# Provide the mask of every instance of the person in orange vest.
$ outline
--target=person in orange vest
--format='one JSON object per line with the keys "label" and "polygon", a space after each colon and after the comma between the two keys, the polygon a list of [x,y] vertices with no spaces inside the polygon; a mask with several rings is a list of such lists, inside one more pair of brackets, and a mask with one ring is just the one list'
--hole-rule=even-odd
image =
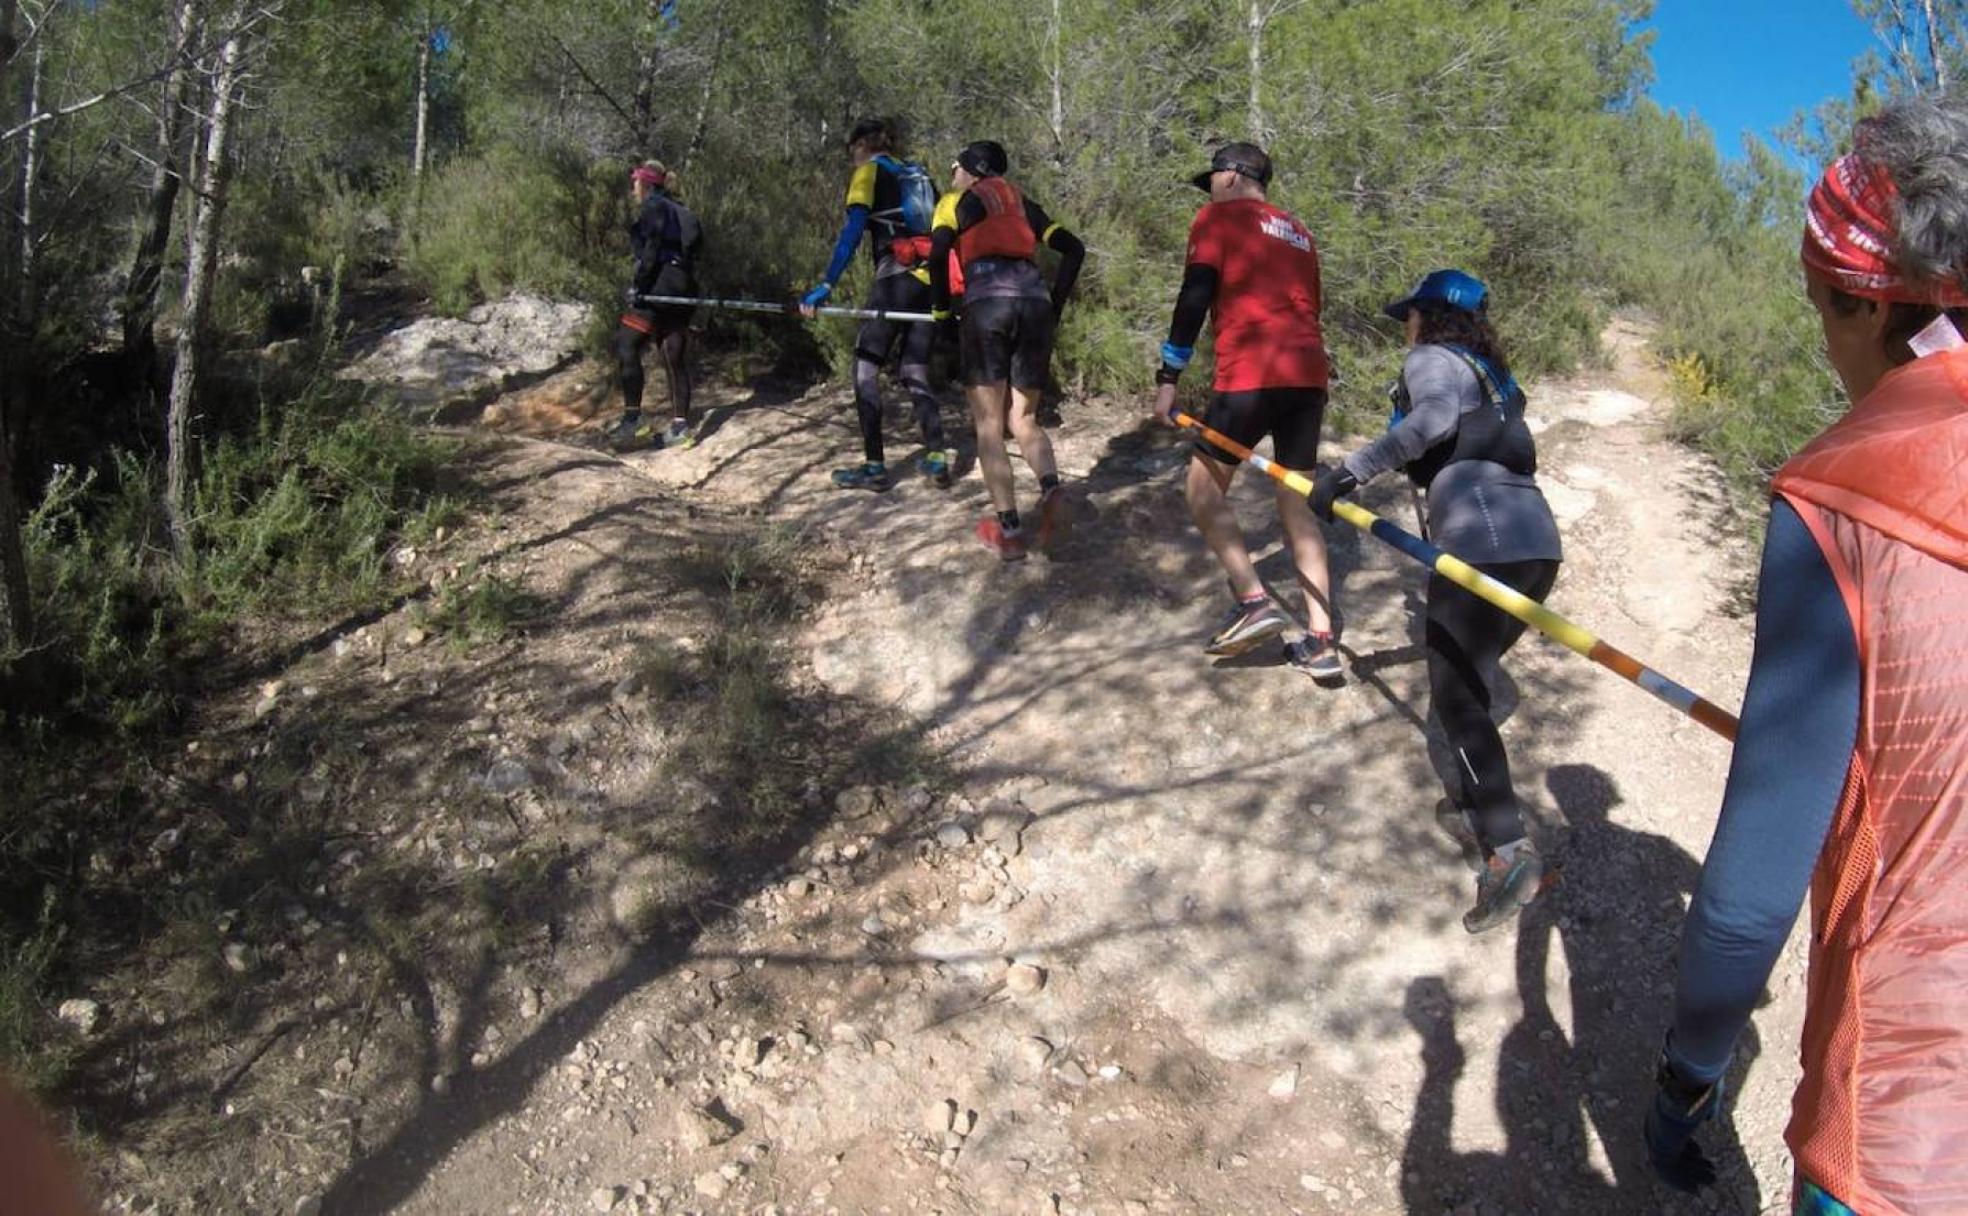
{"label": "person in orange vest", "polygon": [[[976,434],[978,462],[996,513],[978,524],[977,537],[1006,563],[1024,559],[1032,539],[1045,551],[1059,539],[1070,518],[1049,437],[1037,418],[1056,327],[1085,255],[1084,244],[1005,178],[1009,158],[1002,145],[985,139],[965,146],[952,166],[952,186],[957,198],[933,223],[930,259],[932,314],[942,320],[951,314],[951,251],[963,282],[964,309],[959,324],[961,358]],[[1017,507],[1014,477],[1005,440],[1006,428],[1018,439],[1021,455],[1040,482],[1038,534],[1029,540]],[[1060,261],[1050,290],[1036,261],[1040,243],[1059,253]]]}
{"label": "person in orange vest", "polygon": [[1858,125],[1854,152],[1832,165],[1810,196],[1802,253],[1806,291],[1821,321],[1828,357],[1854,407],[1778,471],[1760,572],[1757,638],[1738,740],[1714,838],[1683,929],[1675,1007],[1644,1132],[1650,1161],[1664,1182],[1690,1193],[1714,1181],[1716,1170],[1693,1136],[1721,1105],[1726,1067],[1809,888],[1811,944],[1799,1085],[1785,1138],[1797,1167],[1793,1212],[1832,1216],[1968,1212],[1968,642],[1968,352],[1961,335],[1968,322],[1968,108],[1961,101],[1917,97]]}

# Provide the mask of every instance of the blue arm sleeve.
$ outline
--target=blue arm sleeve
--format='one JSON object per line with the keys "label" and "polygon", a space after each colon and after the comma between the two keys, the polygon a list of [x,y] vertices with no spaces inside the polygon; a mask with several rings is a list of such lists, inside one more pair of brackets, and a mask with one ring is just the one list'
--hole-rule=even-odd
{"label": "blue arm sleeve", "polygon": [[860,206],[852,206],[847,209],[846,217],[823,280],[829,286],[835,284],[847,268],[864,233],[869,213],[867,208]]}
{"label": "blue arm sleeve", "polygon": [[1780,500],[1771,511],[1760,576],[1756,643],[1736,747],[1718,821],[1683,931],[1670,1055],[1679,1072],[1693,1081],[1710,1082],[1722,1075],[1802,904],[1847,776],[1859,719],[1860,671],[1854,632],[1837,584],[1818,546],[1795,511]]}

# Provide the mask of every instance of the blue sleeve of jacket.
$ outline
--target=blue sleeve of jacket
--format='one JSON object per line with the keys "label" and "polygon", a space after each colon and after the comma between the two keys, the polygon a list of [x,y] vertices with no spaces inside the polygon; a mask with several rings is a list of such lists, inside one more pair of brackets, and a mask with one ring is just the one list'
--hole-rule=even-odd
{"label": "blue sleeve of jacket", "polygon": [[846,270],[865,231],[869,213],[868,208],[856,205],[849,207],[830,262],[822,280],[831,287]]}
{"label": "blue sleeve of jacket", "polygon": [[1724,1072],[1804,899],[1846,780],[1860,715],[1860,667],[1854,632],[1838,586],[1819,548],[1795,510],[1780,500],[1772,509],[1760,573],[1756,645],[1733,759],[1713,840],[1683,929],[1670,1055],[1679,1072],[1693,1081],[1711,1082]]}

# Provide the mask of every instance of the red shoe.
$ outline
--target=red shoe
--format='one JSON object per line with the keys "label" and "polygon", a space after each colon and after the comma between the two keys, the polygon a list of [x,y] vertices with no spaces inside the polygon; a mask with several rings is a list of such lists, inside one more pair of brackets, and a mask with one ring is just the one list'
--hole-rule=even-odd
{"label": "red shoe", "polygon": [[1022,561],[1027,557],[1027,544],[1022,531],[1006,532],[997,519],[988,517],[977,524],[976,536],[988,548],[997,553],[1001,560],[1007,563]]}
{"label": "red shoe", "polygon": [[1040,505],[1040,519],[1036,539],[1037,547],[1043,552],[1050,554],[1055,546],[1063,541],[1071,528],[1071,505],[1067,499],[1063,485],[1056,485],[1042,495]]}

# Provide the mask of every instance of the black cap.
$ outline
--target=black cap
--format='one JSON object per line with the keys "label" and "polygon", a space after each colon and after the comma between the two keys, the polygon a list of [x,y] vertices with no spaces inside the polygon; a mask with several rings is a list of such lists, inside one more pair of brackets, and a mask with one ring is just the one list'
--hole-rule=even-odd
{"label": "black cap", "polygon": [[894,134],[892,126],[887,120],[880,118],[864,118],[855,124],[847,137],[846,146],[851,147],[866,140],[872,139],[885,144],[893,140]]}
{"label": "black cap", "polygon": [[1210,178],[1217,172],[1228,169],[1255,180],[1261,185],[1268,186],[1272,177],[1272,162],[1268,155],[1256,145],[1248,142],[1232,142],[1223,145],[1216,150],[1212,158],[1210,168],[1192,178],[1192,184],[1206,192],[1210,189]]}
{"label": "black cap", "polygon": [[976,177],[982,178],[1002,175],[1008,171],[1008,154],[1000,143],[990,140],[978,140],[966,145],[957,155],[955,164]]}

